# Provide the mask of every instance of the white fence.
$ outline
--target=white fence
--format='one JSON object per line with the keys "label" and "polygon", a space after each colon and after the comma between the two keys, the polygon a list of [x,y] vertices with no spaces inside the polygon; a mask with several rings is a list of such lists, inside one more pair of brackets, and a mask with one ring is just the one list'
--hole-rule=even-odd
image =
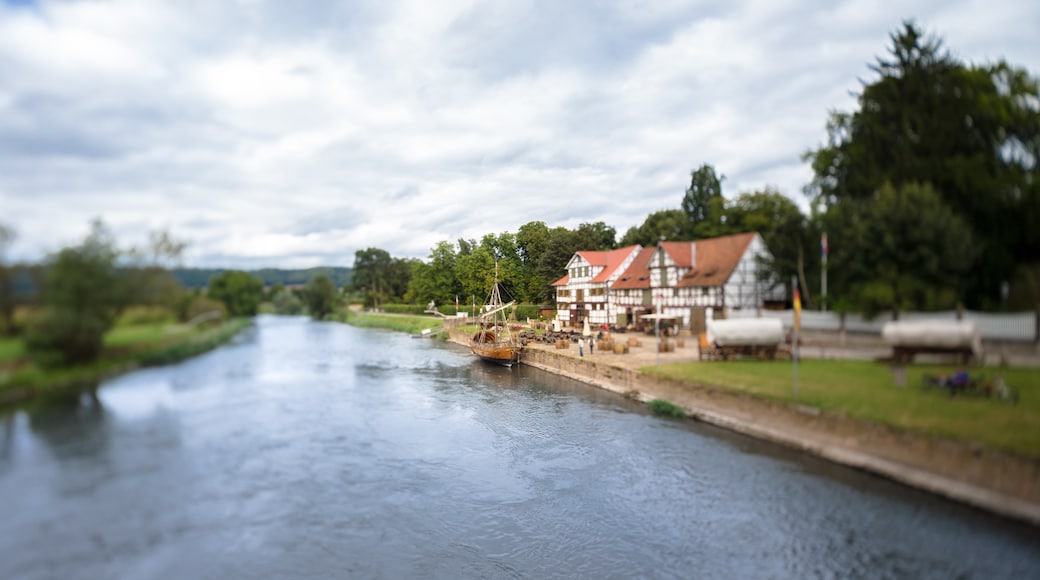
{"label": "white fence", "polygon": [[[983,340],[1040,342],[1038,334],[1038,312],[1024,312],[1000,314],[964,311],[960,320],[974,322]],[[801,314],[801,328],[808,330],[827,331],[841,331],[843,322],[842,315],[830,312],[807,311],[803,310]],[[885,322],[893,320],[891,313],[884,313],[869,321],[857,314],[844,314],[844,331],[879,335]],[[729,318],[754,318],[759,316],[780,319],[786,328],[793,327],[793,310],[782,311],[743,309],[728,311]],[[946,311],[925,313],[913,312],[899,313],[899,319],[908,321],[931,320],[958,320],[958,311]]]}

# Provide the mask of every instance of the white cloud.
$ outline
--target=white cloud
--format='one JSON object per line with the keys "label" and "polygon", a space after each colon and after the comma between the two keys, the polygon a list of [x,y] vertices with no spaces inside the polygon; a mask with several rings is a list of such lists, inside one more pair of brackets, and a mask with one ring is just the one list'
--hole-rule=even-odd
{"label": "white cloud", "polygon": [[622,233],[654,211],[678,207],[690,170],[707,161],[728,177],[723,186],[728,195],[773,184],[797,201],[812,172],[799,156],[822,141],[828,110],[854,107],[853,92],[903,19],[913,18],[965,60],[988,62],[1003,57],[1038,74],[1040,49],[1034,39],[1040,8],[1024,3],[913,0],[895,11],[874,0],[849,0],[824,7],[808,1],[558,3],[544,0],[501,2],[361,2],[295,5],[269,1],[230,3],[113,0],[94,2],[43,1],[29,8],[0,7],[0,216],[18,231],[15,258],[34,259],[82,236],[91,217],[103,216],[126,244],[139,243],[149,228],[165,227],[191,242],[186,258],[195,265],[270,266],[351,265],[355,250],[378,246],[397,256],[424,257],[436,242],[515,230],[533,219],[570,227],[602,220]]}

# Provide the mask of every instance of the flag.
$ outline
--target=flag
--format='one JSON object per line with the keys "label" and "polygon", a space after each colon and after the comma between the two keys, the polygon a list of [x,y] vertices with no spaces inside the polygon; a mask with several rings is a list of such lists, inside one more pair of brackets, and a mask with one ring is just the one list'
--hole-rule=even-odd
{"label": "flag", "polygon": [[828,245],[827,234],[823,233],[821,236],[821,255],[823,260],[827,259],[829,251]]}
{"label": "flag", "polygon": [[802,309],[799,290],[795,287],[793,295],[794,323],[795,330],[800,329],[800,314]]}

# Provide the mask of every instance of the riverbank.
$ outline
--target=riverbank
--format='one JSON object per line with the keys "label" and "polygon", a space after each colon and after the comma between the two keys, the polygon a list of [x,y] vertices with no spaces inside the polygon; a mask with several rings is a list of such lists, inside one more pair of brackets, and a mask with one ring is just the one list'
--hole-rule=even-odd
{"label": "riverbank", "polygon": [[14,408],[38,398],[54,395],[96,384],[105,379],[143,367],[175,363],[208,351],[228,342],[242,330],[252,324],[252,320],[240,318],[231,320],[203,329],[184,327],[155,342],[131,343],[107,349],[98,361],[85,366],[49,371],[41,370],[30,364],[26,368],[0,374],[0,410]]}
{"label": "riverbank", "polygon": [[[647,402],[654,399],[667,400],[683,408],[692,418],[809,453],[844,465],[863,470],[1002,515],[1040,525],[1040,465],[1037,461],[970,443],[910,432],[820,411],[816,408],[781,403],[734,390],[645,373],[638,370],[658,363],[691,362],[699,359],[696,346],[690,346],[664,355],[646,347],[625,355],[601,353],[579,357],[576,348],[556,349],[540,343],[531,343],[524,351],[523,363]],[[450,337],[453,342],[466,346],[466,337],[460,334]]]}

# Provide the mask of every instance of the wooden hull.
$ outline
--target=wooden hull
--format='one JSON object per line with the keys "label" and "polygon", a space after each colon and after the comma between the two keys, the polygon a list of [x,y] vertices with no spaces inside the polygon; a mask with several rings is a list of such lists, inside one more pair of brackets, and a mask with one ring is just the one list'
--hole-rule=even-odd
{"label": "wooden hull", "polygon": [[519,363],[520,354],[522,346],[510,340],[500,340],[492,330],[480,330],[471,339],[471,352],[483,360],[507,366]]}
{"label": "wooden hull", "polygon": [[482,360],[506,366],[511,366],[519,363],[521,349],[520,345],[508,344],[482,343],[484,344],[471,344],[471,351]]}

